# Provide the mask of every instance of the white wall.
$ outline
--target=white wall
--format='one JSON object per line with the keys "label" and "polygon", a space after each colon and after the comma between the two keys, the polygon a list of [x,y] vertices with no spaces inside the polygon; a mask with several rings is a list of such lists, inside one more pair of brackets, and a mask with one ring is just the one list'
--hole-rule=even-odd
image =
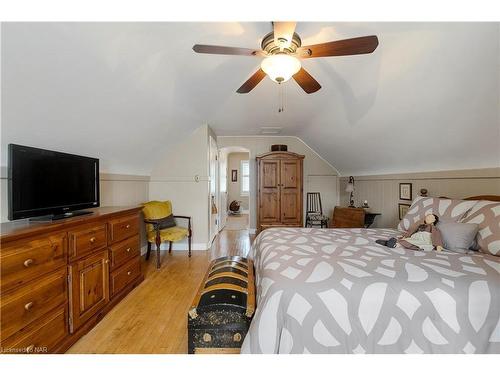
{"label": "white wall", "polygon": [[[421,188],[427,188],[429,196],[443,196],[460,199],[478,195],[500,195],[500,168],[493,168],[489,169],[461,170],[435,172],[361,176],[355,176],[355,191],[354,195],[355,205],[359,206],[364,200],[368,200],[370,207],[369,211],[383,214],[377,217],[373,227],[395,228],[399,222],[398,211],[398,203],[410,204],[411,202],[399,200],[399,183],[412,183],[413,193],[413,199],[419,194]],[[339,184],[341,205],[347,206],[349,194],[344,191],[349,177],[342,177]]]}
{"label": "white wall", "polygon": [[218,142],[219,148],[228,147],[242,147],[249,150],[250,164],[250,193],[249,197],[250,207],[250,229],[256,229],[256,193],[257,189],[255,156],[268,152],[272,144],[287,144],[289,151],[305,155],[304,164],[304,213],[306,208],[305,201],[307,191],[317,191],[321,192],[324,209],[324,213],[330,216],[333,208],[337,203],[337,172],[330,164],[320,157],[317,153],[301,140],[297,137],[281,136],[218,136]]}
{"label": "white wall", "polygon": [[[241,168],[241,160],[249,160],[249,153],[228,153],[228,171],[227,175],[228,193],[228,198],[227,203],[230,204],[234,200],[241,201],[241,210],[249,210],[249,199],[248,195],[241,195],[241,185],[242,181]],[[237,170],[237,181],[235,182],[232,181],[232,170]]]}
{"label": "white wall", "polygon": [[[190,134],[186,139],[172,147],[168,148],[159,159],[157,159],[150,178],[149,195],[150,200],[171,200],[174,215],[192,216],[193,242],[193,249],[200,250],[207,250],[209,234],[209,187],[208,164],[208,138],[210,131],[207,125],[203,125]],[[187,249],[187,240],[174,243],[173,249]],[[187,225],[179,220],[178,225]]]}

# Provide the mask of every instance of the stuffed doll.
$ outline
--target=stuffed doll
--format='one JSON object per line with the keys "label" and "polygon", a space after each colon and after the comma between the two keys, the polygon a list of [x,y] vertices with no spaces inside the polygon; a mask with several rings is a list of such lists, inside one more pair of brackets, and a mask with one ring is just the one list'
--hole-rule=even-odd
{"label": "stuffed doll", "polygon": [[439,220],[438,215],[430,214],[425,216],[424,221],[415,223],[401,238],[397,238],[393,237],[386,241],[382,240],[375,240],[378,244],[392,248],[394,248],[398,245],[408,249],[417,250],[431,251],[435,249],[440,252],[443,248],[443,240],[440,231],[436,226]]}

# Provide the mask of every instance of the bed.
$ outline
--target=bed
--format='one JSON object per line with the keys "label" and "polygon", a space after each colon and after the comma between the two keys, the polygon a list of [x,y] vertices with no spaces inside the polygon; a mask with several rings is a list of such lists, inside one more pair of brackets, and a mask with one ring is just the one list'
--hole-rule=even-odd
{"label": "bed", "polygon": [[500,257],[478,252],[463,254],[447,251],[422,252],[397,248],[392,249],[375,244],[375,240],[401,235],[400,231],[389,229],[343,229],[273,228],[260,233],[253,245],[250,256],[254,258],[256,272],[257,310],[242,347],[242,353],[500,353]]}

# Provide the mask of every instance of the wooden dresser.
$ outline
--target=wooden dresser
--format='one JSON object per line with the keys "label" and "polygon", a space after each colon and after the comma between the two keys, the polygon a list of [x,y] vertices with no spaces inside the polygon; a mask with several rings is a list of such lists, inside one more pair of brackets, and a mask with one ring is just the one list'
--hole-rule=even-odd
{"label": "wooden dresser", "polygon": [[299,227],[303,227],[303,162],[304,156],[291,152],[286,152],[278,151],[276,152],[270,152],[256,157],[257,163],[257,182],[258,186],[257,199],[257,231],[272,227],[281,227],[286,226]]}
{"label": "wooden dresser", "polygon": [[111,308],[144,279],[141,269],[140,254],[140,207],[104,207],[93,210],[92,214],[48,223],[18,222],[2,223],[0,227],[0,297],[1,345],[3,353],[59,353],[65,351],[100,320]]}

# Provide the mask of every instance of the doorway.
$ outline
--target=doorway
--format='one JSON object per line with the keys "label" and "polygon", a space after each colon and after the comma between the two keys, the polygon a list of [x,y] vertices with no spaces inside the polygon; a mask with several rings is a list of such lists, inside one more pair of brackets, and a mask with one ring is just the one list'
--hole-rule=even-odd
{"label": "doorway", "polygon": [[219,198],[221,210],[220,219],[221,227],[225,230],[244,230],[248,231],[249,225],[250,201],[250,154],[249,150],[241,147],[227,147],[219,150],[220,191],[220,196]]}

